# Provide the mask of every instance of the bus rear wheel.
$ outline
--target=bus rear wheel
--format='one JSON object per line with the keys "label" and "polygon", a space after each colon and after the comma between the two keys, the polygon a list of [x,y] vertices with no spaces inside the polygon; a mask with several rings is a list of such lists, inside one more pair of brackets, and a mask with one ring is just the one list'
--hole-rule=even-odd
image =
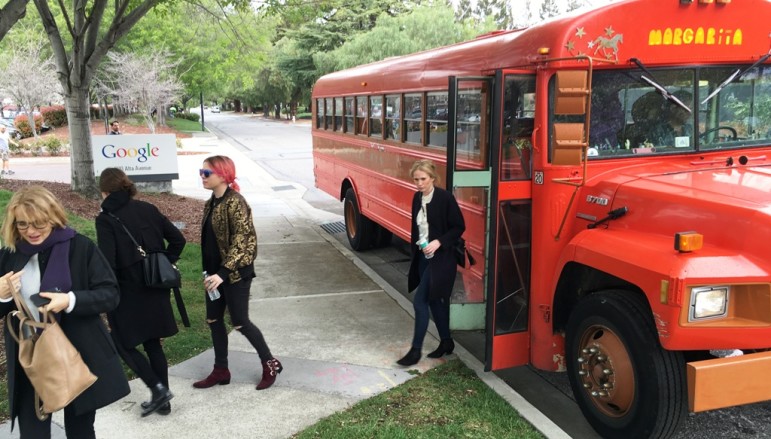
{"label": "bus rear wheel", "polygon": [[616,290],[593,294],[580,301],[570,316],[566,330],[566,362],[571,386],[578,405],[593,428],[605,438],[667,438],[674,434],[687,414],[687,403],[685,379],[685,364],[681,353],[666,351],[660,345],[650,309],[643,297],[632,292]]}
{"label": "bus rear wheel", "polygon": [[348,188],[345,194],[344,203],[344,213],[346,232],[351,248],[357,251],[362,251],[371,247],[372,243],[372,235],[373,231],[377,225],[361,213],[353,188]]}

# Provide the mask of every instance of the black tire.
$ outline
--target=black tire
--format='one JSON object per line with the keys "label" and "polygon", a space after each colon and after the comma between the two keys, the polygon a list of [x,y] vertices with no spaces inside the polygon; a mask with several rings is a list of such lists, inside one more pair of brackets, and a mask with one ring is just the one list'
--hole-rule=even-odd
{"label": "black tire", "polygon": [[684,358],[681,353],[664,350],[660,344],[650,308],[642,296],[626,291],[614,290],[593,294],[579,302],[571,314],[566,329],[566,362],[571,386],[577,403],[590,424],[603,438],[667,438],[673,435],[687,415],[687,402]]}
{"label": "black tire", "polygon": [[344,200],[344,213],[346,232],[350,246],[357,251],[361,251],[369,249],[372,245],[373,241],[373,232],[376,225],[361,213],[353,188],[349,188],[346,192]]}

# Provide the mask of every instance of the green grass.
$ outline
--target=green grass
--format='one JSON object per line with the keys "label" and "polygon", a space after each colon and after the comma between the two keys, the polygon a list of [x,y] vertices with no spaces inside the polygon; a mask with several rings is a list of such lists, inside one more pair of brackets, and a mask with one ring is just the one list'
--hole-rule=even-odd
{"label": "green grass", "polygon": [[513,408],[479,379],[475,373],[458,360],[453,360],[412,379],[393,389],[358,403],[346,410],[332,415],[295,435],[298,439],[323,438],[347,439],[376,438],[393,439],[414,438],[544,438],[541,434],[519,416]]}
{"label": "green grass", "polygon": [[201,125],[200,121],[196,122],[190,120],[179,118],[167,118],[166,122],[168,126],[178,131],[183,132],[197,132],[201,131]]}

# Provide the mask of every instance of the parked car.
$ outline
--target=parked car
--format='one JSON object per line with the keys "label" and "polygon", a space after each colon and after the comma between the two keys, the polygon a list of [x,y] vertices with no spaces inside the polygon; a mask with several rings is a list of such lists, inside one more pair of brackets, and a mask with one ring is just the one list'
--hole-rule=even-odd
{"label": "parked car", "polygon": [[218,106],[214,106],[212,107],[211,108],[211,112],[214,113],[220,113],[220,107]]}
{"label": "parked car", "polygon": [[22,136],[21,132],[14,126],[12,120],[0,118],[0,124],[6,126],[6,130],[11,138],[17,140],[21,140]]}

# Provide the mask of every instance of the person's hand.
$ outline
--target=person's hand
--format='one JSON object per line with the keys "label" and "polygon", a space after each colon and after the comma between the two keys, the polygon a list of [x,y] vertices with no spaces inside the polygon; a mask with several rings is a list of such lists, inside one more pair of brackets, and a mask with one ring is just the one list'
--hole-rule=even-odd
{"label": "person's hand", "polygon": [[436,239],[430,242],[422,249],[424,254],[428,257],[431,257],[441,246],[441,242]]}
{"label": "person's hand", "polygon": [[223,283],[223,279],[217,274],[209,276],[204,279],[204,287],[207,292],[212,291],[216,289]]}
{"label": "person's hand", "polygon": [[12,271],[0,277],[0,298],[4,299],[8,299],[12,297],[12,291],[10,286],[7,280],[10,280],[16,290],[20,290],[21,284],[20,280],[23,270],[15,273]]}
{"label": "person's hand", "polygon": [[51,301],[47,304],[38,308],[40,312],[45,313],[49,311],[56,313],[60,312],[68,308],[70,303],[70,298],[68,293],[58,292],[41,292],[40,296],[47,299]]}

